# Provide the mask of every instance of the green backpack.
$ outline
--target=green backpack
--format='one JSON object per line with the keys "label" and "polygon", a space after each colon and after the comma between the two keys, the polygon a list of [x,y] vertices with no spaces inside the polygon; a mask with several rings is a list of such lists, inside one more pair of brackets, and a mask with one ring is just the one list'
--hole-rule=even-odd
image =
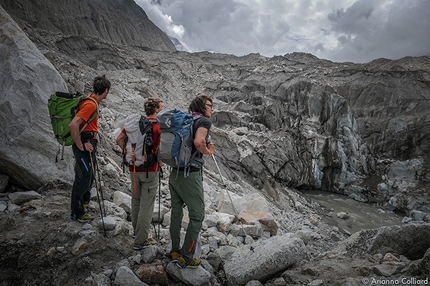
{"label": "green backpack", "polygon": [[[69,146],[74,143],[73,139],[70,134],[69,125],[72,120],[78,111],[79,105],[80,102],[87,99],[92,100],[96,105],[96,110],[94,113],[81,129],[80,132],[97,116],[99,107],[97,101],[94,99],[78,92],[75,94],[66,93],[62,92],[57,92],[51,95],[50,99],[48,101],[48,108],[52,127],[55,137],[59,143],[63,148],[61,160],[63,160],[64,150],[64,146]],[[57,153],[56,160],[57,162],[58,155],[61,149]]]}

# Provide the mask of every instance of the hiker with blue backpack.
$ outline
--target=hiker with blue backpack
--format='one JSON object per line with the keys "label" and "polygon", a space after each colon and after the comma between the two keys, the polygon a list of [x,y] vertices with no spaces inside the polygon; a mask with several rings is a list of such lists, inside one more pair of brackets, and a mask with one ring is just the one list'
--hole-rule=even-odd
{"label": "hiker with blue backpack", "polygon": [[[200,259],[194,257],[199,233],[201,229],[205,214],[203,179],[202,169],[203,167],[203,154],[210,155],[214,154],[215,150],[214,144],[209,141],[209,132],[212,124],[210,119],[213,109],[213,101],[211,97],[205,94],[202,94],[193,99],[189,107],[189,112],[193,116],[191,134],[193,135],[192,140],[191,160],[185,167],[173,167],[169,180],[169,186],[171,197],[171,216],[170,233],[172,242],[171,257],[178,267],[183,268],[197,268],[201,263]],[[184,203],[187,207],[189,216],[189,223],[186,232],[185,238],[182,246],[180,246],[180,236],[183,214],[183,207]]]}
{"label": "hiker with blue backpack", "polygon": [[102,101],[108,95],[111,85],[110,81],[103,75],[95,78],[93,82],[93,92],[87,96],[87,100],[82,100],[79,104],[78,111],[69,124],[70,134],[74,142],[72,147],[76,162],[75,167],[75,177],[72,189],[71,202],[71,219],[84,223],[91,221],[93,217],[85,212],[91,198],[91,190],[92,184],[95,179],[95,175],[94,162],[96,162],[96,154],[98,138],[98,107]]}
{"label": "hiker with blue backpack", "polygon": [[131,215],[132,225],[134,232],[134,241],[133,250],[140,250],[157,244],[149,237],[149,233],[157,190],[159,186],[159,176],[162,163],[158,159],[158,149],[160,142],[160,130],[156,120],[156,116],[164,107],[162,99],[150,97],[144,103],[144,109],[147,117],[137,114],[132,114],[127,117],[125,121],[124,127],[115,142],[123,149],[123,163],[129,167],[130,175],[132,183],[132,194]]}

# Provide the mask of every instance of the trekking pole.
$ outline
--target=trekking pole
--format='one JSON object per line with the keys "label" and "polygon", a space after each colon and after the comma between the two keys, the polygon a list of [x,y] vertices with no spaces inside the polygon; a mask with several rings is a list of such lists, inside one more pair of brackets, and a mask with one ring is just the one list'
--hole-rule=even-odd
{"label": "trekking pole", "polygon": [[221,179],[221,181],[226,190],[230,201],[232,205],[233,210],[235,213],[240,223],[245,236],[246,237],[247,235],[245,231],[244,227],[241,220],[239,219],[239,215],[237,211],[236,210],[229,192],[227,186],[224,182],[223,177],[220,170],[217,162],[215,158],[214,154],[212,154],[212,158],[213,158],[215,164]]}
{"label": "trekking pole", "polygon": [[106,217],[106,210],[104,202],[104,197],[103,195],[101,181],[100,176],[100,172],[97,159],[96,160],[97,174],[99,184],[99,188],[101,199],[102,205],[103,207],[104,217]]}
{"label": "trekking pole", "polygon": [[[97,160],[93,160],[93,154],[90,153],[90,158],[93,172],[93,176],[95,173],[94,183],[95,181],[97,197],[101,214],[102,223],[104,232],[104,237],[107,237],[104,220],[105,214],[106,216],[106,211],[104,212],[104,216],[103,214],[102,205],[103,202],[103,210],[104,208],[103,195],[101,194],[99,196],[99,190],[100,190],[100,194],[101,193],[101,189],[100,178],[99,170],[97,162]],[[102,199],[102,203],[100,201],[100,196]],[[99,180],[99,182],[97,182],[97,181],[97,176]],[[96,168],[93,166],[96,165]],[[100,189],[99,188],[99,184],[100,185]],[[98,177],[97,175],[98,172]]]}
{"label": "trekking pole", "polygon": [[163,176],[163,172],[161,167],[160,166],[159,179],[159,185],[158,202],[158,236],[158,240],[160,240],[160,228],[161,206],[161,177]]}

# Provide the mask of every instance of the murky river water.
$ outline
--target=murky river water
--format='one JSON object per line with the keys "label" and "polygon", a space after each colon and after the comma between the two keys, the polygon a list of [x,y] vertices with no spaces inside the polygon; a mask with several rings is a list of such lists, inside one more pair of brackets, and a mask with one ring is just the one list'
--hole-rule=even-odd
{"label": "murky river water", "polygon": [[[322,206],[329,210],[333,209],[332,216],[324,218],[324,220],[345,230],[352,233],[365,229],[371,229],[383,226],[402,225],[402,219],[404,218],[389,211],[383,211],[372,204],[362,203],[341,195],[327,192],[317,191],[301,191],[302,194],[307,197],[318,203]],[[335,215],[340,212],[345,212],[349,214],[349,218],[345,219],[339,218]]]}

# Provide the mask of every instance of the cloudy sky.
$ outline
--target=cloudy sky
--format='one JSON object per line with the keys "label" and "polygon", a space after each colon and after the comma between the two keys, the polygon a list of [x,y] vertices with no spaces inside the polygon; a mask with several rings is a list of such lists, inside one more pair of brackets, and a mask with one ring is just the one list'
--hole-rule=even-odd
{"label": "cloudy sky", "polygon": [[406,56],[430,56],[430,0],[135,0],[146,12],[150,20],[169,35],[178,39],[188,52],[207,51],[232,54],[239,56],[251,53],[257,53],[269,57],[295,52],[308,52],[320,58],[340,62],[348,61],[362,63],[379,58],[397,59]]}

